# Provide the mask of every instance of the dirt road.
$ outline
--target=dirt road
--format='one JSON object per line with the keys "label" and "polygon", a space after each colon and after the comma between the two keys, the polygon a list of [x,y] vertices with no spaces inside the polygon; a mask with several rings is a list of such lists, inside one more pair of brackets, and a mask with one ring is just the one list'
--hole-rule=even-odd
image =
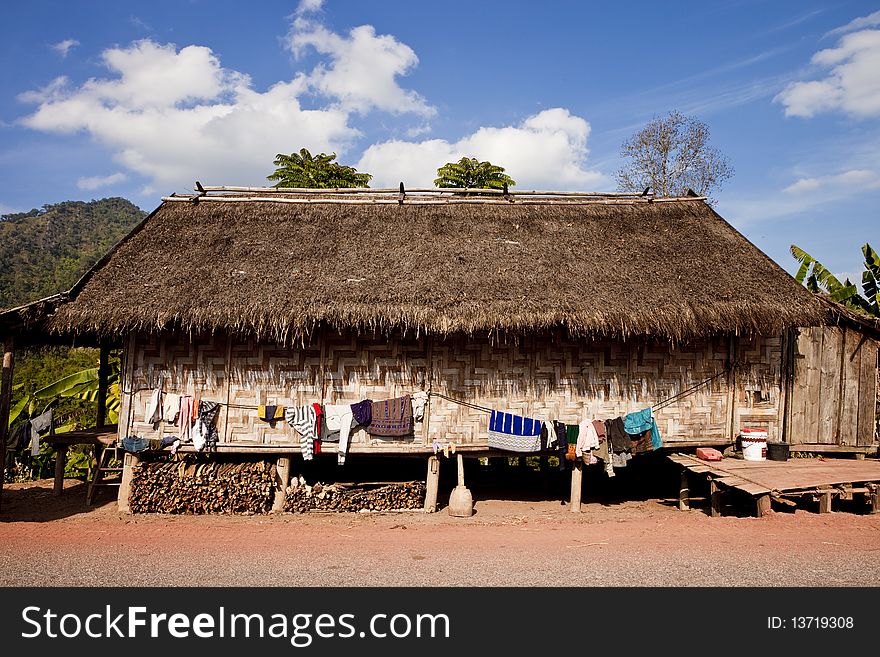
{"label": "dirt road", "polygon": [[472,519],[451,518],[444,510],[433,514],[321,514],[237,517],[121,516],[110,498],[90,509],[84,505],[84,485],[70,480],[62,498],[51,497],[51,481],[12,485],[4,494],[4,508],[0,518],[0,585],[285,586],[501,586],[561,585],[566,586],[876,586],[880,585],[880,517],[850,513],[775,512],[764,518],[734,517],[710,518],[702,508],[680,513],[669,499],[585,503],[581,514],[572,514],[560,502],[478,499]]}

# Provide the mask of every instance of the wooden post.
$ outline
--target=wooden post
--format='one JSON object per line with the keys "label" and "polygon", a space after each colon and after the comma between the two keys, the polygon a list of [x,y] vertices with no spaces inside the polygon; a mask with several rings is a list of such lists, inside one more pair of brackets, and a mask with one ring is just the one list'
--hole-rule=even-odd
{"label": "wooden post", "polygon": [[56,445],[55,466],[55,471],[53,492],[53,496],[60,496],[63,491],[64,476],[66,464],[68,445]]}
{"label": "wooden post", "polygon": [[139,463],[139,457],[135,454],[125,453],[123,464],[123,468],[122,479],[119,487],[117,504],[119,513],[131,514],[129,499],[134,467]]}
{"label": "wooden post", "polygon": [[278,489],[276,492],[272,509],[273,514],[283,512],[286,502],[286,493],[290,478],[291,461],[290,457],[282,456],[278,458],[276,468],[276,474]]}
{"label": "wooden post", "polygon": [[428,458],[426,485],[426,493],[424,505],[424,510],[431,513],[435,512],[437,508],[437,502],[439,483],[439,459],[435,454]]}
{"label": "wooden post", "polygon": [[831,509],[832,493],[830,490],[821,490],[819,497],[819,508],[818,512],[821,514],[827,513],[831,513]]}
{"label": "wooden post", "polygon": [[571,481],[570,512],[579,513],[581,508],[582,486],[583,465],[581,459],[576,459],[572,470]]}
{"label": "wooden post", "polygon": [[98,376],[98,389],[96,419],[96,427],[100,428],[106,426],[106,403],[109,375],[109,344],[102,340],[100,346],[100,350]]}
{"label": "wooden post", "polygon": [[679,511],[685,511],[689,510],[689,490],[688,471],[686,468],[682,468],[680,480],[679,503]]}
{"label": "wooden post", "polygon": [[5,466],[6,448],[12,391],[14,359],[14,339],[9,335],[4,342],[4,350],[2,364],[2,377],[0,377],[0,508],[2,508],[2,495],[5,473]]}
{"label": "wooden post", "polygon": [[866,498],[870,506],[870,510],[869,513],[874,514],[880,513],[880,487],[875,483],[867,483],[866,487],[869,491]]}
{"label": "wooden post", "polygon": [[756,501],[756,514],[758,518],[765,516],[771,509],[771,498],[770,494],[765,494],[757,496]]}
{"label": "wooden post", "polygon": [[721,493],[719,485],[715,480],[710,478],[709,482],[710,486],[710,517],[721,517]]}

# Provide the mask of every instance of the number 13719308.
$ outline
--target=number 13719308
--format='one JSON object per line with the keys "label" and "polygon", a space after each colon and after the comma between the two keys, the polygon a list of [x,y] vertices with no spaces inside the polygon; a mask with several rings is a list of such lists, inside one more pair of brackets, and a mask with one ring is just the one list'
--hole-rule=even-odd
{"label": "number 13719308", "polygon": [[780,630],[791,629],[789,630],[826,629],[851,629],[855,626],[853,617],[845,616],[793,616],[789,617],[769,616],[767,619],[767,625],[768,629]]}

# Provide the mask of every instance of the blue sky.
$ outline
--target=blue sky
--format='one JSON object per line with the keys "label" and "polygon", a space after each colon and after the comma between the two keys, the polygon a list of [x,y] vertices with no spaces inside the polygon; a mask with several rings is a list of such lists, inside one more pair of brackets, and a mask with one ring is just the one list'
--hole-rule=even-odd
{"label": "blue sky", "polygon": [[840,275],[861,271],[859,247],[867,241],[880,248],[876,197],[880,190],[880,3],[740,0],[672,3],[658,14],[656,2],[584,3],[579,2],[429,3],[396,0],[352,2],[325,0],[240,2],[151,0],[148,4],[116,1],[31,2],[5,5],[0,34],[0,212],[22,211],[63,200],[125,196],[146,210],[157,206],[161,195],[191,189],[195,179],[207,184],[264,184],[275,154],[306,148],[339,153],[339,160],[374,174],[373,186],[429,184],[438,165],[467,154],[505,165],[520,189],[613,190],[621,142],[653,117],[675,109],[698,117],[712,128],[712,144],[728,156],[737,173],[717,195],[719,212],[790,272],[795,268],[787,248],[794,241]]}

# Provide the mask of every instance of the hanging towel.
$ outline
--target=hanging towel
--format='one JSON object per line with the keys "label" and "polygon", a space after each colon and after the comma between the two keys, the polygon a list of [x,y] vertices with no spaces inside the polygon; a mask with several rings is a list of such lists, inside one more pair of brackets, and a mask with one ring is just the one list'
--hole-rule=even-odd
{"label": "hanging towel", "polygon": [[167,424],[174,425],[176,424],[180,412],[181,396],[175,393],[165,394],[162,406],[162,418]]}
{"label": "hanging towel", "polygon": [[413,431],[413,424],[412,405],[410,396],[406,395],[402,397],[372,403],[372,419],[366,430],[372,435],[383,437],[398,437],[410,435]]}
{"label": "hanging towel", "polygon": [[188,395],[181,396],[178,423],[178,436],[181,442],[190,442],[191,438],[192,416],[194,404],[193,396]]}
{"label": "hanging towel", "polygon": [[576,444],[576,451],[575,456],[580,459],[585,453],[598,448],[599,446],[598,436],[591,420],[583,420],[580,424],[578,438]]}
{"label": "hanging towel", "polygon": [[352,405],[324,405],[325,428],[324,437],[338,432],[338,438],[339,444],[337,454],[337,461],[339,465],[344,465],[349,442],[350,430],[356,426],[352,411]]}
{"label": "hanging towel", "polygon": [[312,460],[314,452],[314,442],[316,438],[316,422],[317,416],[313,404],[303,405],[305,406],[293,407],[288,407],[285,412],[286,422],[300,434],[300,444],[301,450],[304,460]]}
{"label": "hanging towel", "polygon": [[40,448],[39,443],[40,433],[51,429],[53,420],[53,409],[49,409],[42,414],[30,420],[31,444],[31,456],[38,456],[40,452]]}
{"label": "hanging towel", "polygon": [[424,420],[424,415],[426,406],[428,399],[428,393],[424,391],[418,391],[412,397],[412,404],[413,420],[419,422]]}
{"label": "hanging towel", "polygon": [[285,415],[285,407],[277,405],[260,405],[258,408],[258,419],[269,424],[271,428],[274,428],[278,420],[283,420]]}
{"label": "hanging towel", "polygon": [[144,423],[154,424],[158,423],[162,418],[162,390],[158,388],[153,390],[153,391],[147,405],[145,415]]}
{"label": "hanging towel", "polygon": [[195,434],[193,440],[194,447],[199,451],[216,446],[219,439],[216,424],[219,414],[220,406],[218,402],[200,400],[198,410],[198,418],[195,425]]}
{"label": "hanging towel", "polygon": [[493,410],[490,416],[488,432],[488,443],[490,448],[525,453],[540,451],[540,438],[542,421]]}
{"label": "hanging towel", "polygon": [[652,416],[651,408],[647,408],[640,411],[630,413],[623,418],[624,428],[626,432],[632,436],[640,436],[649,430],[651,433],[651,441],[652,449],[659,449],[662,445],[660,434],[656,422]]}
{"label": "hanging towel", "polygon": [[354,420],[357,426],[367,426],[371,423],[372,415],[372,400],[367,399],[351,405]]}

